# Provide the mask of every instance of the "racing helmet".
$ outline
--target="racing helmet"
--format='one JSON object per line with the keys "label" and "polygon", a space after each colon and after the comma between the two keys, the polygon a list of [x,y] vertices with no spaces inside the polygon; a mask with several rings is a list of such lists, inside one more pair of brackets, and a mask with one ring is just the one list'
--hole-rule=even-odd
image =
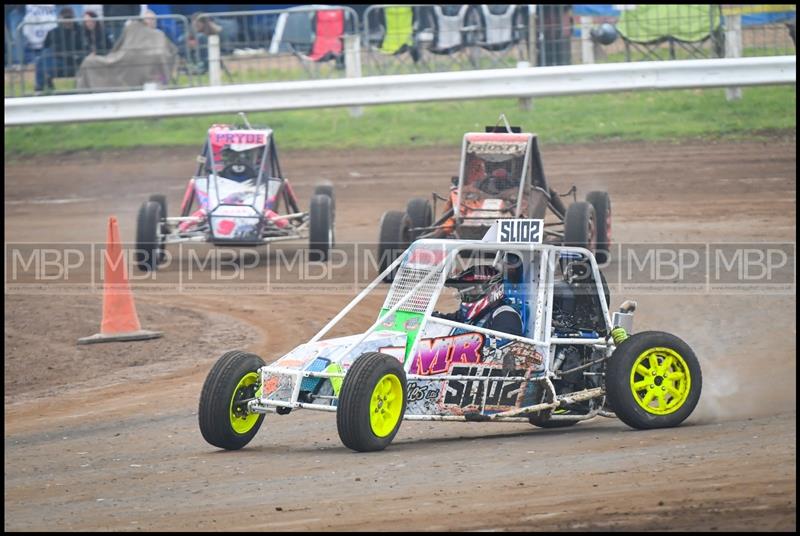
{"label": "racing helmet", "polygon": [[222,149],[223,170],[229,167],[237,174],[242,174],[248,171],[248,167],[251,171],[255,164],[256,151],[252,150],[236,151],[229,147]]}
{"label": "racing helmet", "polygon": [[462,303],[469,304],[474,304],[489,296],[490,298],[486,303],[486,306],[503,298],[503,282],[502,273],[497,270],[493,267],[488,265],[476,265],[466,269],[448,282],[449,286],[454,286],[458,291]]}
{"label": "racing helmet", "polygon": [[507,180],[509,175],[508,176],[508,171],[504,168],[498,168],[493,171],[492,172],[492,177],[493,177],[498,180]]}
{"label": "racing helmet", "polygon": [[239,182],[243,182],[256,179],[258,176],[258,148],[241,151],[237,151],[226,145],[220,152],[220,162],[216,167],[216,171],[223,177],[227,179]]}

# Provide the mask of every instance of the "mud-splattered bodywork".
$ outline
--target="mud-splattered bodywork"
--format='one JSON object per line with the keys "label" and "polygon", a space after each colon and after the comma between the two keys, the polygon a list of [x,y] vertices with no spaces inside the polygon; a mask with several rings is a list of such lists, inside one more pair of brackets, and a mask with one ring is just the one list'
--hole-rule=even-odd
{"label": "mud-splattered bodywork", "polygon": [[[258,411],[277,406],[335,410],[342,379],[353,362],[365,352],[379,352],[393,356],[403,363],[407,380],[406,418],[462,418],[475,415],[486,416],[526,408],[542,401],[543,385],[551,374],[554,345],[558,342],[549,325],[552,305],[552,278],[558,258],[563,254],[590,256],[586,250],[536,244],[499,244],[481,241],[425,239],[417,241],[395,262],[400,266],[379,315],[373,325],[363,334],[325,340],[319,338],[379,283],[380,277],[358,297],[309,343],[299,346],[273,363],[262,368],[262,390],[252,407]],[[524,260],[524,279],[508,294],[517,298],[513,303],[524,322],[523,336],[515,336],[449,320],[434,312],[434,308],[450,273],[457,267],[461,254],[480,250],[485,258],[512,250]],[[609,350],[604,339],[593,333],[574,343],[601,346],[599,353],[605,356]],[[607,306],[603,300],[605,323],[609,326]]]}

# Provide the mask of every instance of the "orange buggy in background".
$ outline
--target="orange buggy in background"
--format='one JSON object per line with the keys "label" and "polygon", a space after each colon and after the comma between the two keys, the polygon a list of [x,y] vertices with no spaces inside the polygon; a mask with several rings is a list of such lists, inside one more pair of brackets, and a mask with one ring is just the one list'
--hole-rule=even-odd
{"label": "orange buggy in background", "polygon": [[[552,216],[545,223],[545,238],[548,243],[584,247],[595,253],[598,262],[607,263],[611,238],[611,206],[608,192],[590,191],[584,201],[575,201],[566,208],[559,194],[548,185],[544,172],[536,134],[522,133],[520,127],[510,127],[503,116],[504,126],[487,127],[485,132],[466,133],[463,139],[460,173],[453,178],[447,197],[432,193],[433,203],[425,198],[411,198],[404,211],[389,211],[383,214],[380,225],[379,248],[380,269],[384,270],[417,238],[431,238],[480,239],[497,219],[513,218],[545,219],[548,213]],[[444,201],[444,209],[434,222],[436,199]],[[574,185],[568,193],[576,193]]]}

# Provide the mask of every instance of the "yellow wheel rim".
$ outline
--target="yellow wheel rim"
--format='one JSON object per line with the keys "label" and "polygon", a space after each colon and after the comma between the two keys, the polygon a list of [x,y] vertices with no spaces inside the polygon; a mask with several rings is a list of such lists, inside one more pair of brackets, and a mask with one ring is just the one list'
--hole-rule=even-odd
{"label": "yellow wheel rim", "polygon": [[237,385],[231,398],[229,409],[229,417],[231,426],[237,434],[244,434],[250,431],[256,424],[259,418],[259,414],[255,413],[247,413],[245,404],[237,404],[237,400],[240,400],[253,397],[255,389],[253,387],[258,381],[260,376],[255,372],[250,372],[243,377]]}
{"label": "yellow wheel rim", "polygon": [[675,412],[681,407],[688,397],[691,386],[691,376],[688,365],[682,357],[673,349],[661,347],[654,347],[643,352],[635,361],[632,368],[630,378],[630,385],[634,398],[640,407],[651,414],[660,415],[667,415]]}
{"label": "yellow wheel rim", "polygon": [[403,396],[402,387],[399,378],[395,375],[390,373],[383,376],[378,382],[373,391],[370,401],[370,425],[373,433],[379,437],[385,437],[391,434],[400,419],[403,405]]}

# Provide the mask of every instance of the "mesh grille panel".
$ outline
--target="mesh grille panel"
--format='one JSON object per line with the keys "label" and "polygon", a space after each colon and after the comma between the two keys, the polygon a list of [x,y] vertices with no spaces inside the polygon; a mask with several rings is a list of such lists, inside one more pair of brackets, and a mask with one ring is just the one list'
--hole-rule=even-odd
{"label": "mesh grille panel", "polygon": [[403,311],[424,313],[431,299],[437,288],[437,284],[443,268],[443,264],[423,266],[419,265],[406,264],[400,268],[387,298],[384,304],[384,308],[392,308],[414,290],[417,285],[429,275],[434,273],[425,283],[416,290],[413,294],[399,309]]}

